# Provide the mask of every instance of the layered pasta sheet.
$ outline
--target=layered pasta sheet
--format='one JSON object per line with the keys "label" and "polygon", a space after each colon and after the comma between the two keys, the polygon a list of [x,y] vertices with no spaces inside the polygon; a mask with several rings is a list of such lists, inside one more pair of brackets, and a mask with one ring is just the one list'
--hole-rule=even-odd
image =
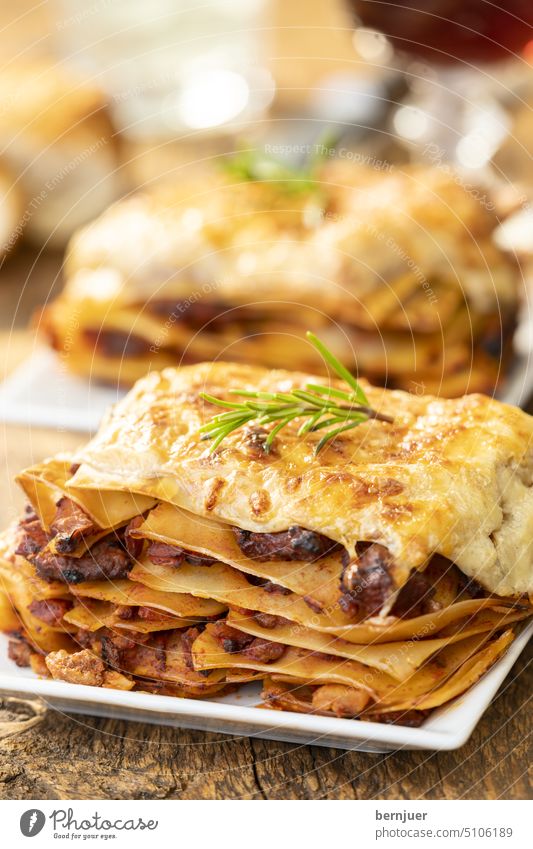
{"label": "layered pasta sheet", "polygon": [[388,614],[381,615],[342,603],[342,578],[346,551],[333,543],[305,559],[296,545],[291,559],[282,543],[266,533],[255,551],[242,541],[242,529],[229,523],[196,515],[174,504],[123,489],[96,489],[77,485],[74,458],[60,457],[26,471],[19,479],[31,503],[23,519],[3,536],[0,566],[0,625],[10,636],[10,657],[20,665],[29,664],[36,673],[69,682],[193,698],[213,698],[259,680],[262,690],[257,704],[270,708],[419,726],[431,711],[466,691],[504,652],[531,609],[524,596],[503,597],[488,593],[463,575],[454,563],[439,556],[406,580]]}
{"label": "layered pasta sheet", "polygon": [[155,368],[222,358],[272,367],[316,368],[311,347],[302,339],[305,329],[313,329],[348,367],[378,384],[452,397],[477,390],[491,393],[506,374],[517,303],[516,271],[510,259],[493,244],[492,233],[497,222],[489,207],[452,175],[434,167],[381,172],[338,163],[325,167],[309,191],[290,191],[285,181],[241,181],[216,170],[121,201],[75,235],[67,253],[65,290],[41,315],[38,323],[69,369],[97,380],[128,385]]}

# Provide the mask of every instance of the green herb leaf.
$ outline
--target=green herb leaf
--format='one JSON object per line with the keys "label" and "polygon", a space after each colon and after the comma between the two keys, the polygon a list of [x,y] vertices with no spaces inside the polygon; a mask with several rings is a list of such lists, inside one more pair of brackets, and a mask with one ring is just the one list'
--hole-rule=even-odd
{"label": "green herb leaf", "polygon": [[341,378],[345,380],[352,389],[357,401],[361,404],[368,405],[369,403],[366,395],[356,379],[333,354],[312,332],[308,331],[305,336],[315,347],[331,367]]}
{"label": "green herb leaf", "polygon": [[370,419],[391,423],[394,419],[371,408],[366,394],[356,379],[315,335],[308,332],[307,337],[335,373],[348,384],[350,392],[318,384],[308,384],[305,388],[283,393],[275,393],[236,389],[230,390],[230,394],[247,399],[240,402],[228,402],[206,393],[199,394],[202,399],[218,407],[225,408],[226,412],[217,414],[199,430],[202,439],[213,439],[211,451],[215,450],[228,435],[253,421],[260,425],[275,424],[265,440],[265,450],[269,452],[278,433],[292,421],[299,418],[305,419],[297,432],[298,437],[319,430],[327,430],[315,447],[317,453],[330,441],[343,432],[353,428]]}
{"label": "green herb leaf", "polygon": [[279,188],[287,193],[304,193],[309,194],[320,190],[320,185],[317,179],[317,174],[320,164],[327,158],[338,143],[339,134],[329,129],[313,144],[314,151],[303,164],[292,166],[281,161],[261,150],[248,148],[222,160],[220,165],[226,173],[239,181],[260,182],[275,182],[279,184]]}

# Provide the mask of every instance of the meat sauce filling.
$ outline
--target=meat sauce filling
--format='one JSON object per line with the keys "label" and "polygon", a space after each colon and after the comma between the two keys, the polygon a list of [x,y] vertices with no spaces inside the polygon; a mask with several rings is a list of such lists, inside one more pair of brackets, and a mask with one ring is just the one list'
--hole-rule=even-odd
{"label": "meat sauce filling", "polygon": [[151,342],[148,340],[134,334],[118,330],[112,330],[87,328],[82,331],[84,340],[91,349],[96,351],[106,357],[134,358],[144,356],[150,352]]}
{"label": "meat sauce filling", "polygon": [[[375,543],[361,545],[359,555],[355,561],[345,562],[341,580],[341,596],[339,602],[342,609],[349,615],[367,618],[379,613],[395,589],[391,573],[393,562],[390,552],[382,545]],[[394,616],[408,618],[430,612],[434,607],[432,600],[435,590],[430,579],[422,572],[413,572],[398,594],[390,613]]]}
{"label": "meat sauce filling", "polygon": [[[102,629],[96,633],[79,629],[75,638],[80,648],[87,648],[99,656],[108,667],[124,674],[135,674],[135,668],[140,665],[151,670],[155,678],[167,669],[167,663],[175,652],[175,637],[179,634],[182,653],[185,664],[190,670],[194,670],[192,654],[192,645],[203,628],[203,624],[182,632],[170,630],[153,634],[143,634],[136,632],[133,636],[122,635],[110,629]],[[201,684],[201,678],[209,678],[210,670],[197,671],[199,678],[195,685]]]}
{"label": "meat sauce filling", "polygon": [[76,641],[81,648],[87,648],[99,655],[104,663],[109,667],[123,673],[131,670],[136,663],[143,662],[160,672],[166,668],[166,645],[172,632],[164,632],[160,634],[150,635],[137,633],[132,637],[127,636],[108,629],[101,629],[96,633],[80,630],[76,634]]}
{"label": "meat sauce filling", "polygon": [[19,524],[16,554],[23,556],[34,565],[38,576],[48,582],[56,580],[69,584],[74,584],[106,578],[115,579],[126,578],[133,564],[130,539],[123,530],[114,531],[96,542],[79,557],[74,557],[52,551],[47,545],[53,538],[59,551],[63,550],[72,551],[85,534],[93,533],[97,530],[87,515],[76,505],[68,499],[64,498],[58,502],[56,515],[51,525],[52,534],[44,531],[36,515],[30,512]]}
{"label": "meat sauce filling", "polygon": [[50,527],[53,535],[56,549],[63,554],[69,554],[75,549],[79,542],[95,533],[97,529],[88,515],[73,501],[66,497],[62,497],[57,504],[56,514]]}
{"label": "meat sauce filling", "polygon": [[[240,548],[247,557],[259,562],[274,560],[301,561],[318,559],[332,553],[341,553],[342,569],[340,584],[339,605],[346,614],[357,619],[364,619],[378,614],[395,590],[392,574],[393,558],[386,548],[376,543],[360,543],[356,560],[350,561],[346,550],[336,542],[315,532],[294,526],[285,531],[277,533],[253,533],[236,527],[232,528]],[[407,618],[431,612],[438,604],[432,600],[435,592],[433,585],[434,575],[429,577],[422,572],[414,572],[398,594],[390,613],[395,616]],[[146,551],[152,563],[178,567],[185,561],[197,565],[208,566],[218,561],[207,556],[187,551],[179,547],[152,541]],[[267,592],[290,594],[290,590],[272,582],[268,579],[246,574],[246,579],[251,585],[260,587]],[[303,598],[315,612],[321,613],[323,608],[307,597]]]}
{"label": "meat sauce filling", "polygon": [[[147,549],[147,556],[154,565],[160,565],[178,568],[184,563],[202,567],[211,566],[219,561],[208,556],[186,550],[179,547],[157,542],[149,542]],[[291,595],[291,590],[267,579],[246,573],[242,573],[250,585],[260,587],[266,592],[284,595]]]}
{"label": "meat sauce filling", "polygon": [[[90,544],[90,537],[99,531],[87,514],[71,499],[62,497],[57,504],[56,514],[50,526],[51,534],[44,531],[36,515],[32,511],[20,522],[17,552],[33,563],[39,576],[48,581],[57,580],[71,584],[106,578],[115,579],[126,578],[134,562],[142,552],[144,541],[130,534],[143,520],[142,516],[134,517],[126,528],[116,530],[94,543],[79,557],[68,556],[82,540]],[[385,547],[377,543],[359,543],[355,560],[349,560],[348,553],[340,544],[319,533],[296,526],[292,526],[285,531],[274,533],[257,533],[233,527],[233,532],[241,550],[246,556],[258,562],[279,561],[312,561],[334,553],[340,554],[342,565],[340,582],[339,605],[346,614],[357,619],[364,619],[378,614],[396,590],[392,575],[393,557]],[[430,574],[415,570],[397,595],[390,611],[391,615],[407,618],[425,614],[439,606],[434,600],[435,570],[429,570]],[[178,568],[184,563],[202,567],[214,565],[218,560],[208,555],[156,541],[148,541],[146,554],[154,564]],[[290,590],[267,579],[246,574],[249,583],[271,593],[290,594]],[[483,590],[475,584],[465,588],[472,597],[482,594]],[[42,608],[34,615],[50,617],[54,614]],[[47,545],[54,538],[55,552]],[[305,599],[314,610],[315,604]]]}
{"label": "meat sauce filling", "polygon": [[149,542],[147,549],[147,555],[151,561],[156,565],[170,566],[175,568],[186,562],[192,565],[201,566],[210,566],[218,561],[208,556],[186,550],[180,547],[158,542]]}
{"label": "meat sauce filling", "polygon": [[72,607],[72,602],[66,599],[47,599],[43,600],[33,600],[27,608],[33,616],[48,625],[56,627],[60,625],[63,617]]}
{"label": "meat sauce filling", "polygon": [[271,663],[281,658],[285,652],[287,647],[283,644],[241,632],[230,626],[225,621],[219,621],[213,625],[212,633],[217,641],[226,653],[238,653],[243,654],[247,657],[260,663]]}
{"label": "meat sauce filling", "polygon": [[235,307],[219,302],[205,302],[199,301],[193,303],[168,298],[164,299],[152,300],[147,304],[147,309],[153,314],[166,320],[175,316],[188,327],[199,330],[209,324],[209,330],[215,330],[240,321],[261,320],[261,315],[245,307]]}
{"label": "meat sauce filling", "polygon": [[321,534],[296,526],[292,526],[285,531],[274,533],[257,533],[234,527],[232,529],[238,544],[243,554],[258,562],[275,561],[311,561],[342,550],[342,546]]}
{"label": "meat sauce filling", "polygon": [[340,606],[349,615],[364,615],[371,616],[380,611],[393,589],[393,583],[390,573],[391,557],[387,549],[377,544],[372,544],[367,547],[355,561],[349,561],[346,555],[343,560],[344,567],[341,578],[341,591]]}

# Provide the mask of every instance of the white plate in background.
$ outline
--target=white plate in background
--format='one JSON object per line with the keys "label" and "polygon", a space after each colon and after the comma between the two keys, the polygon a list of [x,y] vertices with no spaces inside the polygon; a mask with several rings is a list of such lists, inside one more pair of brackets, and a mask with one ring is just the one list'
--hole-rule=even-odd
{"label": "white plate in background", "polygon": [[125,395],[125,390],[102,385],[71,374],[61,362],[60,358],[48,348],[39,346],[33,350],[31,356],[12,372],[0,386],[0,420],[10,424],[21,424],[87,433],[95,433],[104,412],[120,398]]}
{"label": "white plate in background", "polygon": [[7,657],[7,638],[0,637],[0,692],[4,694],[39,697],[50,707],[68,713],[85,714],[202,730],[236,736],[253,736],[289,742],[379,753],[401,749],[448,750],[460,748],[468,739],[533,632],[533,621],[517,637],[505,655],[466,693],[432,714],[420,728],[414,728],[254,708],[260,702],[258,685],[247,685],[237,692],[219,699],[195,700],[85,686],[38,678],[28,669],[16,667]]}

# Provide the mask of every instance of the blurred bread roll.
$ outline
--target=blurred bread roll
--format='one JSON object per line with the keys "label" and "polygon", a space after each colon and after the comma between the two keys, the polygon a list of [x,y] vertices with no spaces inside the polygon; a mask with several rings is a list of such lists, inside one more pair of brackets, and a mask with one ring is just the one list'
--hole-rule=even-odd
{"label": "blurred bread roll", "polygon": [[23,232],[37,242],[62,245],[76,228],[90,220],[116,198],[118,192],[116,144],[104,97],[99,88],[56,61],[39,59],[30,61],[15,61],[0,72],[0,142],[5,160],[24,199]]}
{"label": "blurred bread roll", "polygon": [[0,260],[13,249],[19,239],[23,229],[22,218],[23,200],[14,175],[4,164],[0,161]]}

